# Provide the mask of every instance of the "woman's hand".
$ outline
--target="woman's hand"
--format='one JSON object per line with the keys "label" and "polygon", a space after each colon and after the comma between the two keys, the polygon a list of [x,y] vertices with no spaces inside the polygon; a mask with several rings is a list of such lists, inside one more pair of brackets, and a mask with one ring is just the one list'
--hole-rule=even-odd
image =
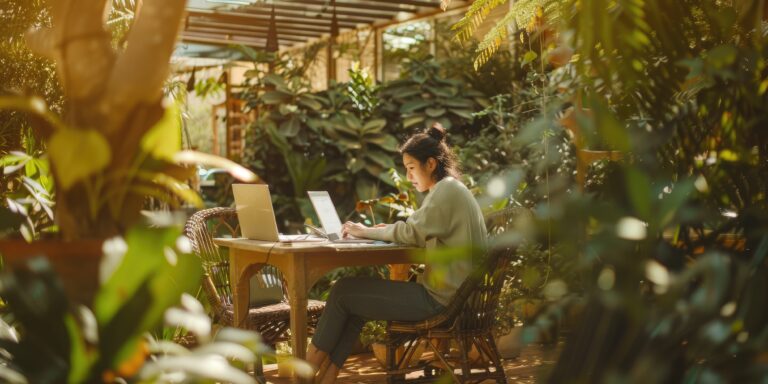
{"label": "woman's hand", "polygon": [[367,227],[360,223],[347,222],[343,224],[342,231],[342,237],[354,236],[355,237],[364,237],[364,234]]}
{"label": "woman's hand", "polygon": [[374,225],[374,228],[382,228],[387,226],[389,224],[382,223]]}

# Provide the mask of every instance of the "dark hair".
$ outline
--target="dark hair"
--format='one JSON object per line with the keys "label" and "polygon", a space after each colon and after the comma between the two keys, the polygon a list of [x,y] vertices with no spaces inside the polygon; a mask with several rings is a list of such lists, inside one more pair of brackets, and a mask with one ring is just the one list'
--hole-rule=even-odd
{"label": "dark hair", "polygon": [[418,160],[421,164],[425,164],[429,158],[434,158],[437,162],[437,166],[433,174],[438,182],[447,176],[451,176],[458,179],[460,175],[457,158],[448,146],[445,141],[446,132],[442,125],[436,122],[432,126],[421,133],[414,134],[400,147],[400,154],[407,154]]}

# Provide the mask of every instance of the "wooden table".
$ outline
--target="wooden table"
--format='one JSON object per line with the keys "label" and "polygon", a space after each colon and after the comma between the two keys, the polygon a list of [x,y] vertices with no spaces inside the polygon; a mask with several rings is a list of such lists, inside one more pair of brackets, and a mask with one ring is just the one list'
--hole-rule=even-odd
{"label": "wooden table", "polygon": [[281,271],[286,281],[291,310],[291,339],[294,356],[302,359],[306,357],[308,292],[315,282],[332,269],[347,266],[423,263],[423,255],[414,248],[389,245],[384,246],[367,244],[336,244],[327,242],[286,244],[236,238],[218,238],[213,241],[218,245],[229,248],[230,272],[230,280],[233,287],[234,324],[241,326],[246,318],[249,300],[249,279],[265,264],[273,265]]}

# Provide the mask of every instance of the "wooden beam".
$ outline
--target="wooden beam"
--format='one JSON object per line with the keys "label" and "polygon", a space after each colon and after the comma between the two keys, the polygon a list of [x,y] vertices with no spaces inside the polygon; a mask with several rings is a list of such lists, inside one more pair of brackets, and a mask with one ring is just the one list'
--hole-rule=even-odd
{"label": "wooden beam", "polygon": [[[280,17],[304,19],[309,20],[327,20],[330,24],[330,13],[316,12],[314,15],[312,10],[309,10],[304,7],[295,7],[295,10],[282,9],[276,13],[276,16]],[[389,19],[387,18],[379,18],[368,16],[358,16],[354,17],[339,17],[339,22],[344,21],[353,25],[360,24],[369,24],[378,19]],[[249,14],[262,14],[261,9],[267,9],[265,8],[256,8],[245,7],[237,9],[241,12]],[[281,6],[285,8],[289,6]]]}
{"label": "wooden beam", "polygon": [[[187,29],[190,30],[193,28],[217,28],[223,30],[228,30],[234,33],[245,32],[267,32],[269,27],[251,26],[239,24],[220,23],[212,22],[201,22],[195,21],[188,24]],[[312,30],[288,28],[282,28],[278,28],[278,36],[287,35],[313,37],[318,37],[328,33],[327,29],[319,30]]]}
{"label": "wooden beam", "polygon": [[180,40],[183,42],[198,43],[215,45],[222,46],[239,45],[243,45],[259,49],[263,49],[266,43],[266,39],[263,39],[263,41],[251,40],[229,40],[212,37],[190,35],[186,33],[182,33],[180,36]]}
{"label": "wooden beam", "polygon": [[[292,5],[269,3],[256,3],[239,9],[250,10],[269,8],[275,7],[273,8],[277,10],[303,12],[301,13],[308,14],[315,13],[319,15],[331,17],[333,10],[332,6],[305,4],[303,1],[301,5]],[[391,19],[397,12],[388,11],[384,13],[380,13],[353,11],[337,7],[336,12],[337,16],[351,16],[369,19]],[[319,6],[321,7],[318,9],[308,7],[316,7]]]}
{"label": "wooden beam", "polygon": [[[233,18],[229,16],[211,17],[205,16],[199,17],[189,17],[189,24],[201,22],[224,23],[239,26],[257,26],[268,27],[268,22],[263,22],[259,20],[251,20],[240,18]],[[328,33],[330,30],[330,24],[307,21],[300,21],[299,23],[287,22],[281,22],[279,19],[276,23],[277,27],[292,29],[302,30],[314,32],[324,32]],[[344,27],[344,29],[355,29],[355,27]]]}
{"label": "wooden beam", "polygon": [[[450,9],[444,11],[439,8],[418,14],[406,19],[400,20],[395,20],[383,23],[376,23],[375,28],[385,28],[394,25],[402,24],[432,17],[438,15],[442,15],[446,17],[450,15],[461,14],[463,15],[469,7],[466,1],[452,1]],[[457,7],[453,8],[454,3]]]}
{"label": "wooden beam", "polygon": [[[183,32],[203,33],[215,35],[219,35],[223,37],[230,36],[240,36],[244,37],[267,38],[267,32],[243,31],[234,31],[227,29],[196,27],[190,27]],[[306,37],[286,35],[278,35],[278,39],[281,40],[299,42],[306,42],[311,37],[316,37],[314,36]]]}
{"label": "wooden beam", "polygon": [[429,7],[436,8],[440,7],[440,1],[434,2],[429,1],[413,0],[368,0],[370,1],[379,3],[398,4],[403,4],[421,7]]}
{"label": "wooden beam", "polygon": [[[335,4],[337,8],[337,11],[342,8],[361,9],[394,12],[404,12],[413,13],[419,10],[415,8],[402,8],[399,6],[384,5],[359,2],[350,2],[336,1]],[[319,6],[325,6],[332,7],[331,1],[326,0],[273,0],[274,4],[285,3]]]}
{"label": "wooden beam", "polygon": [[[208,27],[229,28],[235,30],[268,30],[268,25],[256,24],[225,23],[212,21],[208,21],[203,19],[190,19],[189,23],[187,23],[187,26],[199,26]],[[278,28],[278,31],[286,31],[291,33],[302,32],[315,36],[319,34],[329,33],[329,28],[324,27],[300,26],[289,24],[284,24]]]}
{"label": "wooden beam", "polygon": [[[232,12],[226,12],[202,10],[197,9],[188,11],[188,15],[191,17],[209,18],[213,20],[226,20],[234,22],[243,22],[257,24],[265,23],[268,26],[269,20],[269,15],[257,15],[252,13]],[[277,15],[276,22],[278,26],[284,23],[289,23],[314,26],[328,27],[330,32],[330,19],[304,17],[294,18]],[[356,28],[358,23],[346,22],[339,20],[339,26],[343,28]],[[366,24],[369,22],[363,22],[362,24]]]}

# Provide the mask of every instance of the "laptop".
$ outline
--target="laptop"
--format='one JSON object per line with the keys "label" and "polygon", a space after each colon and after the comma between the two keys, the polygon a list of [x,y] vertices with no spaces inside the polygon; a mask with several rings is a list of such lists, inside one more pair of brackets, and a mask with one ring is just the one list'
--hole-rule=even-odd
{"label": "laptop", "polygon": [[308,191],[309,197],[323,228],[321,235],[325,235],[330,241],[340,243],[374,243],[375,240],[359,238],[342,238],[342,224],[335,207],[327,191]]}
{"label": "laptop", "polygon": [[276,221],[268,185],[262,184],[233,184],[232,186],[238,219],[243,237],[249,239],[276,242],[319,242],[326,241],[326,239],[314,236],[304,234],[296,235],[283,235],[278,233]]}

